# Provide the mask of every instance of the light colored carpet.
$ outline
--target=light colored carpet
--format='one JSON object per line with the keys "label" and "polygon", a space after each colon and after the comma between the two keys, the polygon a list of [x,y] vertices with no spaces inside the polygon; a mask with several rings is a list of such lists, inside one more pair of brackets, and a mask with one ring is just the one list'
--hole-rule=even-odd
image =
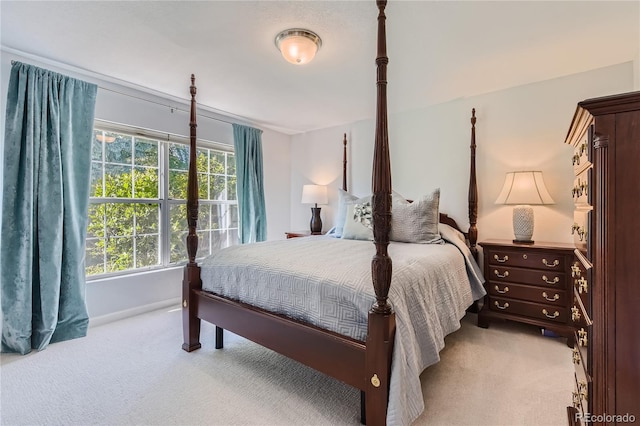
{"label": "light colored carpet", "polygon": [[[2,354],[0,377],[0,424],[8,425],[359,425],[359,391],[227,332],[224,350],[215,350],[213,346],[213,326],[203,323],[202,348],[189,354],[181,350],[181,316],[179,310],[161,310],[90,329],[86,338],[50,345],[46,350],[23,356]],[[572,385],[571,352],[562,339],[542,337],[537,328],[511,323],[495,323],[487,330],[475,326],[475,315],[468,314],[462,328],[448,337],[439,363],[427,369],[421,376],[427,409],[414,425],[566,425],[566,406],[570,404]]]}

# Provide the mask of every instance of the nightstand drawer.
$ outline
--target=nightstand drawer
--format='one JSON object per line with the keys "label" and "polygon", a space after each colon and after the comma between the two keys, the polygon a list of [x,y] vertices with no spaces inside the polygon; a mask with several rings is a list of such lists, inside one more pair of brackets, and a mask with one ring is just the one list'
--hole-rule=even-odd
{"label": "nightstand drawer", "polygon": [[565,307],[568,300],[566,291],[557,289],[550,289],[542,287],[534,287],[525,285],[521,285],[507,282],[501,283],[490,282],[487,288],[490,294],[500,297],[507,297],[517,299],[522,299],[534,302],[547,304],[558,305]]}
{"label": "nightstand drawer", "polygon": [[491,266],[489,271],[485,271],[485,278],[491,281],[502,282],[513,282],[551,287],[565,290],[567,287],[566,277],[564,273],[553,271],[546,271],[498,266]]}
{"label": "nightstand drawer", "polygon": [[564,257],[556,254],[550,253],[524,252],[494,249],[488,249],[488,254],[489,264],[496,266],[514,266],[554,271],[563,271],[565,267]]}
{"label": "nightstand drawer", "polygon": [[567,319],[567,312],[566,308],[559,306],[546,305],[524,301],[516,300],[512,299],[489,296],[489,309],[491,310],[508,314],[526,316],[528,317],[561,323],[566,323]]}
{"label": "nightstand drawer", "polygon": [[573,293],[572,263],[577,252],[573,244],[547,242],[530,244],[521,244],[506,240],[488,240],[480,243],[484,253],[483,273],[486,280],[484,287],[487,293],[484,300],[484,305],[478,316],[478,326],[486,328],[493,319],[504,319],[521,322],[549,329],[554,332],[567,338],[567,346],[574,348],[574,325],[570,322]]}

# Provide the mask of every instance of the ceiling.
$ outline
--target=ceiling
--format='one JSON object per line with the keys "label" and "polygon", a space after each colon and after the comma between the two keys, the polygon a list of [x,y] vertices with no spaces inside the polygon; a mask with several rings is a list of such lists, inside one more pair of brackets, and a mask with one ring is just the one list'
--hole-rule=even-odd
{"label": "ceiling", "polygon": [[[148,91],[188,100],[189,75],[195,73],[200,107],[242,118],[251,123],[292,134],[323,128],[375,117],[376,8],[374,1],[43,1],[0,1],[2,49],[6,52],[23,53],[108,77],[112,81],[123,81]],[[389,113],[403,111],[639,59],[640,55],[640,6],[638,1],[497,1],[391,1],[387,7],[388,73]],[[308,28],[322,37],[322,46],[314,61],[299,67],[282,59],[273,40],[281,30],[294,27]]]}

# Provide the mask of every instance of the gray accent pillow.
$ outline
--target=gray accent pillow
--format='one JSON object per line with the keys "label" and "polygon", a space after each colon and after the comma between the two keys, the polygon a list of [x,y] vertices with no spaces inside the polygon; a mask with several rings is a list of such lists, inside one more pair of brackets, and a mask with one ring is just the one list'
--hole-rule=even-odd
{"label": "gray accent pillow", "polygon": [[439,206],[440,190],[438,187],[430,194],[412,203],[393,203],[390,236],[391,241],[428,244],[429,243],[441,243],[442,241],[438,226],[439,222]]}

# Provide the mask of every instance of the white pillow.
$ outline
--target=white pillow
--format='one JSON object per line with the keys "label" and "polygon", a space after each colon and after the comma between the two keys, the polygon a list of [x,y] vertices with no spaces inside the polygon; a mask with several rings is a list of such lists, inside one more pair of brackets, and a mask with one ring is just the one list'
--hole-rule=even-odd
{"label": "white pillow", "polygon": [[358,202],[367,202],[365,201],[371,197],[365,197],[361,199],[341,189],[338,189],[338,214],[336,218],[334,236],[338,238],[342,236],[344,226],[347,215],[347,205],[352,204]]}

